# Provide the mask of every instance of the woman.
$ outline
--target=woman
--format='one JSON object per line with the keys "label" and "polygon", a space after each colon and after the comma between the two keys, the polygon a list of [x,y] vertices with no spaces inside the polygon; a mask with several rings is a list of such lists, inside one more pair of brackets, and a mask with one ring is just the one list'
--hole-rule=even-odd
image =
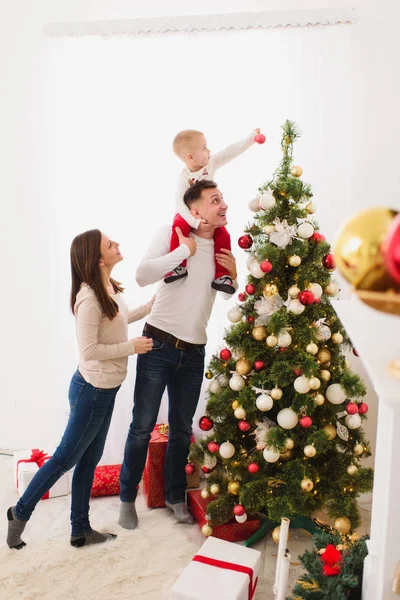
{"label": "woman", "polygon": [[79,356],[78,370],[73,375],[69,389],[70,416],[63,437],[53,456],[41,467],[16,505],[7,510],[8,526],[7,544],[11,548],[21,549],[26,545],[21,539],[21,535],[39,500],[64,473],[76,465],[72,481],[71,514],[72,529],[70,543],[75,547],[102,542],[117,537],[113,534],[97,532],[91,528],[89,520],[89,501],[95,468],[102,455],[112,415],[116,395],[126,376],[128,356],[134,354],[144,354],[152,350],[152,340],[146,337],[140,337],[128,340],[128,323],[138,320],[150,313],[153,301],[136,309],[129,311],[121,295],[123,288],[111,276],[112,268],[123,259],[118,244],[96,229],[78,235],[73,241],[71,247],[71,270],[72,276],[71,309],[75,316]]}

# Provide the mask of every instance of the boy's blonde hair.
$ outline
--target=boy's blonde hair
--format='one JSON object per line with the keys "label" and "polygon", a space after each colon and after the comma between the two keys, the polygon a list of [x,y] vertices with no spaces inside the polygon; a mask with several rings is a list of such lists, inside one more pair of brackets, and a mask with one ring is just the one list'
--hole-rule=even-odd
{"label": "boy's blonde hair", "polygon": [[185,159],[187,153],[189,152],[191,144],[196,137],[204,135],[202,132],[195,130],[183,130],[178,133],[175,137],[173,141],[173,150],[178,157],[183,160]]}

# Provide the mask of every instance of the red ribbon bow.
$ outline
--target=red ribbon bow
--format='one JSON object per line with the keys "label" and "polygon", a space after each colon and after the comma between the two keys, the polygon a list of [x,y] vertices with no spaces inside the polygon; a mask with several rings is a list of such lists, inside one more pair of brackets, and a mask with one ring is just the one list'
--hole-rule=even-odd
{"label": "red ribbon bow", "polygon": [[343,558],[340,552],[336,549],[334,545],[328,544],[326,548],[324,553],[320,556],[323,563],[323,567],[322,571],[325,576],[334,576],[340,574],[341,569],[340,564],[342,562]]}
{"label": "red ribbon bow", "polygon": [[258,580],[257,577],[255,581],[253,586],[253,578],[254,574],[251,568],[246,566],[228,562],[219,560],[212,558],[200,555],[196,555],[192,560],[198,562],[208,565],[230,570],[245,574],[249,576],[249,583],[248,600],[252,600],[253,596],[254,596]]}
{"label": "red ribbon bow", "polygon": [[[26,459],[19,460],[17,463],[17,490],[18,488],[18,465],[21,463],[28,463],[33,462],[37,464],[38,468],[41,468],[47,459],[51,457],[41,450],[37,449],[32,449],[30,458]],[[43,499],[49,498],[49,492],[46,492],[42,498]]]}

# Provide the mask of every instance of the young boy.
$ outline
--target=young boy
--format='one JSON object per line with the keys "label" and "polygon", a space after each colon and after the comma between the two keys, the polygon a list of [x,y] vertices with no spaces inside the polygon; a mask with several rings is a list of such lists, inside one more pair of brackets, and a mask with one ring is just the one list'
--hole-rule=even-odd
{"label": "young boy", "polygon": [[[179,246],[179,239],[175,229],[179,227],[184,235],[188,236],[192,228],[207,230],[207,223],[194,217],[184,202],[183,197],[187,189],[193,185],[196,181],[205,179],[214,181],[214,175],[217,170],[241,154],[256,142],[255,137],[260,133],[260,129],[255,129],[243,140],[233,144],[213,155],[207,147],[207,142],[203,133],[195,130],[184,130],[177,134],[173,142],[173,149],[175,153],[185,164],[178,181],[176,201],[176,209],[178,214],[174,217],[170,247],[171,252]],[[216,290],[231,294],[235,291],[232,280],[227,270],[216,262],[215,278],[211,285]],[[230,235],[224,226],[217,229],[214,236],[215,254],[219,253],[222,248],[231,249]],[[164,283],[171,283],[187,276],[186,259],[175,269],[164,277]]]}

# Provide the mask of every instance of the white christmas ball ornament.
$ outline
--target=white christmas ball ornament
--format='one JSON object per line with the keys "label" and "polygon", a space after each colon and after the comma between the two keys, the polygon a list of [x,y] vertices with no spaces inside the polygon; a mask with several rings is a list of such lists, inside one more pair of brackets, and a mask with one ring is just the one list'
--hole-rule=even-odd
{"label": "white christmas ball ornament", "polygon": [[290,301],[290,302],[287,309],[289,313],[290,312],[296,315],[299,315],[303,313],[306,307],[297,299],[294,299]]}
{"label": "white christmas ball ornament", "polygon": [[258,212],[259,210],[259,197],[257,196],[250,200],[250,202],[248,204],[249,209],[253,212]]}
{"label": "white christmas ball ornament", "polygon": [[319,389],[321,385],[321,380],[316,377],[311,377],[309,381],[309,383],[310,389],[314,390],[318,390]]}
{"label": "white christmas ball ornament", "polygon": [[228,315],[227,315],[230,322],[234,323],[238,323],[242,319],[243,315],[242,311],[240,310],[239,306],[236,305],[229,310]]}
{"label": "white christmas ball ornament", "polygon": [[316,448],[312,445],[306,445],[304,448],[304,455],[309,458],[311,458],[315,457],[316,453]]}
{"label": "white christmas ball ornament", "polygon": [[273,399],[274,400],[279,400],[281,399],[283,395],[283,390],[278,387],[274,387],[271,391],[271,396]]}
{"label": "white christmas ball ornament", "polygon": [[266,235],[270,235],[276,231],[276,230],[274,225],[271,224],[269,225],[264,226],[263,230]]}
{"label": "white christmas ball ornament", "polygon": [[304,222],[299,225],[297,229],[298,236],[304,239],[309,239],[314,233],[314,227],[310,224],[312,223]]}
{"label": "white christmas ball ornament", "polygon": [[345,419],[345,423],[348,428],[351,429],[358,429],[361,425],[362,421],[360,415],[357,413],[353,415],[347,415]]}
{"label": "white christmas ball ornament", "polygon": [[278,334],[278,345],[281,347],[289,347],[292,342],[292,339],[291,335],[286,331],[284,331]]}
{"label": "white christmas ball ornament", "polygon": [[227,441],[227,442],[222,443],[219,448],[219,454],[220,454],[222,458],[227,459],[231,458],[235,453],[235,448],[233,444],[231,442]]}
{"label": "white christmas ball ornament", "polygon": [[247,517],[248,518],[246,513],[243,513],[245,514],[238,516],[240,515],[235,515],[235,518],[238,523],[243,523],[247,521]]}
{"label": "white christmas ball ornament", "polygon": [[207,499],[210,495],[209,490],[208,492],[207,488],[203,488],[201,491],[201,496],[203,499]]}
{"label": "white christmas ball ornament", "polygon": [[354,476],[358,471],[358,467],[356,465],[352,464],[347,467],[347,473],[352,476]]}
{"label": "white christmas ball ornament", "polygon": [[223,388],[227,387],[229,384],[229,379],[227,375],[223,374],[218,377],[218,381]]}
{"label": "white christmas ball ornament", "polygon": [[300,376],[295,379],[294,383],[294,387],[297,392],[301,394],[309,393],[310,389],[310,382],[308,378],[304,376]]}
{"label": "white christmas ball ornament", "polygon": [[315,299],[316,297],[317,299],[321,297],[323,293],[323,289],[320,284],[316,283],[310,283],[307,288],[307,289],[313,293]]}
{"label": "white christmas ball ornament", "polygon": [[320,371],[320,375],[321,379],[322,379],[326,382],[328,382],[331,378],[331,373],[327,370],[325,369]]}
{"label": "white christmas ball ornament", "polygon": [[249,270],[251,274],[254,278],[261,279],[263,276],[264,278],[265,273],[261,270],[260,265],[257,261],[255,261],[250,264]]}
{"label": "white christmas ball ornament", "polygon": [[234,416],[239,420],[244,420],[246,417],[246,410],[241,407],[239,407],[234,410]]}
{"label": "white christmas ball ornament", "polygon": [[337,383],[335,383],[328,386],[325,393],[326,397],[330,403],[337,405],[342,404],[346,399],[346,394],[342,386]]}
{"label": "white christmas ball ornament", "polygon": [[273,406],[273,399],[267,394],[262,394],[257,398],[256,403],[257,409],[264,412],[269,411]]}
{"label": "white christmas ball ornament", "polygon": [[280,411],[277,416],[277,420],[280,427],[287,430],[292,429],[297,425],[298,421],[298,417],[296,413],[290,408],[285,408]]}
{"label": "white christmas ball ornament", "polygon": [[326,341],[330,339],[331,335],[331,331],[329,327],[323,324],[322,324],[315,328],[314,329],[314,334],[315,338],[319,341]]}
{"label": "white christmas ball ornament", "polygon": [[339,287],[338,286],[335,282],[331,281],[325,288],[325,293],[330,296],[335,296],[337,295],[339,291]]}
{"label": "white christmas ball ornament", "polygon": [[275,198],[271,192],[270,191],[266,191],[262,193],[262,194],[259,198],[259,204],[264,210],[268,210],[273,208],[275,206],[276,202]]}
{"label": "white christmas ball ornament", "polygon": [[266,343],[268,347],[275,347],[278,343],[278,339],[275,335],[271,335],[266,338]]}
{"label": "white christmas ball ornament", "polygon": [[214,379],[210,382],[209,387],[209,391],[215,394],[219,393],[222,390],[221,385],[218,379]]}
{"label": "white christmas ball ornament", "polygon": [[291,298],[297,298],[301,291],[300,288],[295,285],[294,285],[289,288],[288,293]]}
{"label": "white christmas ball ornament", "polygon": [[337,344],[341,344],[343,341],[343,335],[339,332],[337,332],[333,334],[331,338],[333,343]]}
{"label": "white christmas ball ornament", "polygon": [[308,213],[309,214],[313,214],[316,212],[317,208],[315,203],[311,201],[306,205],[306,209]]}
{"label": "white christmas ball ornament", "polygon": [[265,460],[269,463],[274,463],[278,461],[280,457],[279,453],[275,447],[268,447],[263,450],[263,456]]}
{"label": "white christmas ball ornament", "polygon": [[245,380],[238,374],[234,374],[229,381],[229,387],[234,391],[241,391],[245,386]]}
{"label": "white christmas ball ornament", "polygon": [[306,347],[306,352],[312,355],[316,355],[318,352],[318,346],[314,343],[309,343]]}
{"label": "white christmas ball ornament", "polygon": [[314,401],[317,406],[320,406],[324,404],[325,400],[324,396],[322,394],[318,393],[314,398]]}

